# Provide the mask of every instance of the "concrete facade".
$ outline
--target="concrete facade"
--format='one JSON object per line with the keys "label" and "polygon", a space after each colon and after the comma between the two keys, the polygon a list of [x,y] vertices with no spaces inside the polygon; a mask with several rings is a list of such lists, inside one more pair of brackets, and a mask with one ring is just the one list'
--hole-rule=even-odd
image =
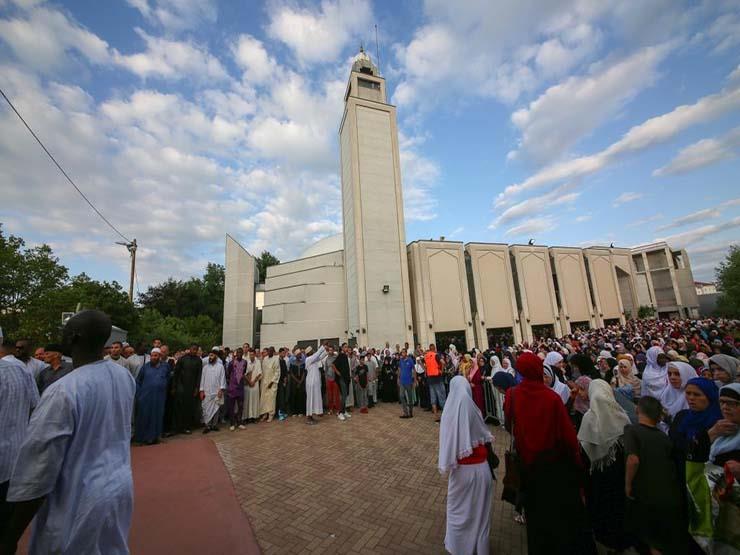
{"label": "concrete facade", "polygon": [[559,315],[563,333],[570,333],[581,327],[586,328],[595,327],[596,323],[590,292],[587,273],[582,249],[574,247],[551,247],[549,251],[554,274],[554,280],[557,297],[559,301]]}
{"label": "concrete facade", "polygon": [[476,344],[474,331],[465,261],[465,254],[462,242],[440,241],[416,241],[409,244],[407,249],[411,290],[412,310],[416,342],[426,346],[437,341],[437,337],[448,337],[452,334],[464,337],[465,345],[469,348]]}
{"label": "concrete facade", "polygon": [[598,327],[602,327],[607,323],[616,322],[625,323],[624,311],[611,249],[599,247],[585,248],[583,252],[586,263],[587,272],[590,282],[593,301],[595,322]]}
{"label": "concrete facade", "polygon": [[331,339],[335,342],[344,341],[347,334],[343,251],[339,250],[268,267],[267,273],[261,330],[261,346],[290,346],[315,341],[315,346],[322,340]]}
{"label": "concrete facade", "polygon": [[562,335],[559,312],[552,277],[553,276],[548,248],[543,246],[514,245],[509,247],[509,253],[513,260],[512,268],[520,313],[519,317],[522,334],[524,341],[532,342],[535,335],[539,336],[546,332],[553,334],[556,338]]}
{"label": "concrete facade", "polygon": [[386,342],[413,341],[409,280],[406,251],[397,126],[395,107],[386,103],[385,82],[367,55],[361,52],[352,67],[345,97],[345,108],[339,132],[340,140],[342,197],[348,332],[349,342],[364,345],[380,345]]}
{"label": "concrete facade", "polygon": [[223,345],[241,346],[245,341],[253,345],[255,337],[255,286],[259,279],[255,258],[234,239],[227,234],[225,248],[225,277],[223,323]]}
{"label": "concrete facade", "polygon": [[699,305],[688,255],[684,249],[672,250],[668,244],[663,241],[631,248],[633,266],[635,270],[638,301],[641,306],[649,306],[655,309],[657,317],[699,317]]}
{"label": "concrete facade", "polygon": [[511,333],[515,342],[522,342],[522,336],[508,245],[487,243],[467,243],[465,247],[467,273],[475,333],[477,345],[481,348],[495,342],[496,337]]}

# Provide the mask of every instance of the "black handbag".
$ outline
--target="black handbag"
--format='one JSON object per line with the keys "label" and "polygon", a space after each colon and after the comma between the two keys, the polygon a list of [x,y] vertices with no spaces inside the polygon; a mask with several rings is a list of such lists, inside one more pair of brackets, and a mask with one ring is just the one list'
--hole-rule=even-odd
{"label": "black handbag", "polygon": [[512,422],[509,448],[505,453],[505,471],[503,481],[502,500],[515,505],[520,497],[522,477],[522,462],[516,450],[514,442],[514,389],[511,392],[511,399],[512,403],[511,408]]}

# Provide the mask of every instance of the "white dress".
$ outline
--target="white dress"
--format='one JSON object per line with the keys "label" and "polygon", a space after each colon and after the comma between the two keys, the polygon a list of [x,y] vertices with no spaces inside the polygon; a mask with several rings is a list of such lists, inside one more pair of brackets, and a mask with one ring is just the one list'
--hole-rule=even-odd
{"label": "white dress", "polygon": [[219,402],[218,394],[219,390],[225,390],[226,386],[224,366],[219,359],[213,364],[207,363],[203,366],[199,390],[204,392],[205,396],[201,402],[202,406],[202,421],[207,424],[211,422],[212,419],[223,403],[223,395],[221,398],[221,402]]}
{"label": "white dress", "polygon": [[483,463],[468,465],[459,465],[449,472],[447,504],[447,517],[445,541],[445,547],[452,555],[489,554],[490,521],[492,505],[493,483],[488,462]]}
{"label": "white dress", "polygon": [[306,388],[306,415],[309,416],[323,414],[323,405],[321,391],[321,378],[319,368],[320,365],[327,356],[325,349],[322,345],[315,353],[306,358],[306,378],[305,382]]}
{"label": "white dress", "polygon": [[[257,380],[254,386],[245,385],[245,395],[243,413],[243,419],[255,419],[260,417],[260,382]],[[245,377],[251,373],[250,379],[255,380],[262,375],[261,361],[255,358],[255,361],[247,360],[247,366],[245,372]]]}

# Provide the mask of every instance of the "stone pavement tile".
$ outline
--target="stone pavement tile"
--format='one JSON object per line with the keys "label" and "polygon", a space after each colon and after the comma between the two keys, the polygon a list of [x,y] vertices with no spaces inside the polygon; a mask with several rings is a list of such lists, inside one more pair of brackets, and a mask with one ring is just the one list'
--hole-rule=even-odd
{"label": "stone pavement tile", "polygon": [[[412,419],[400,421],[398,405],[382,403],[365,415],[355,414],[351,420],[343,423],[330,416],[321,417],[317,426],[307,426],[302,418],[248,426],[247,431],[221,432],[209,436],[215,442],[234,484],[238,499],[249,518],[263,553],[357,554],[444,553],[445,513],[447,479],[436,470],[439,426],[433,422],[431,414],[421,411]],[[492,553],[526,553],[525,528],[514,523],[512,507],[500,501],[495,493],[491,530]],[[509,437],[500,427],[494,430],[497,454],[502,459]]]}

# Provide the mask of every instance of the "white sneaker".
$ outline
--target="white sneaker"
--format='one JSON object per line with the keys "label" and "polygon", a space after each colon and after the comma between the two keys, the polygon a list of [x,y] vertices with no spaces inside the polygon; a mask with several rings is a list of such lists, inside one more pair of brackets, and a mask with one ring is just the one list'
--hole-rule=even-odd
{"label": "white sneaker", "polygon": [[347,412],[344,413],[346,418],[350,418],[352,417],[351,413]]}
{"label": "white sneaker", "polygon": [[338,419],[341,421],[345,421],[346,419],[344,414],[340,413],[338,415]]}
{"label": "white sneaker", "polygon": [[246,426],[242,425],[240,425],[237,427],[241,430],[242,430],[246,429]]}
{"label": "white sneaker", "polygon": [[235,426],[230,426],[230,431],[234,431],[235,430]]}

